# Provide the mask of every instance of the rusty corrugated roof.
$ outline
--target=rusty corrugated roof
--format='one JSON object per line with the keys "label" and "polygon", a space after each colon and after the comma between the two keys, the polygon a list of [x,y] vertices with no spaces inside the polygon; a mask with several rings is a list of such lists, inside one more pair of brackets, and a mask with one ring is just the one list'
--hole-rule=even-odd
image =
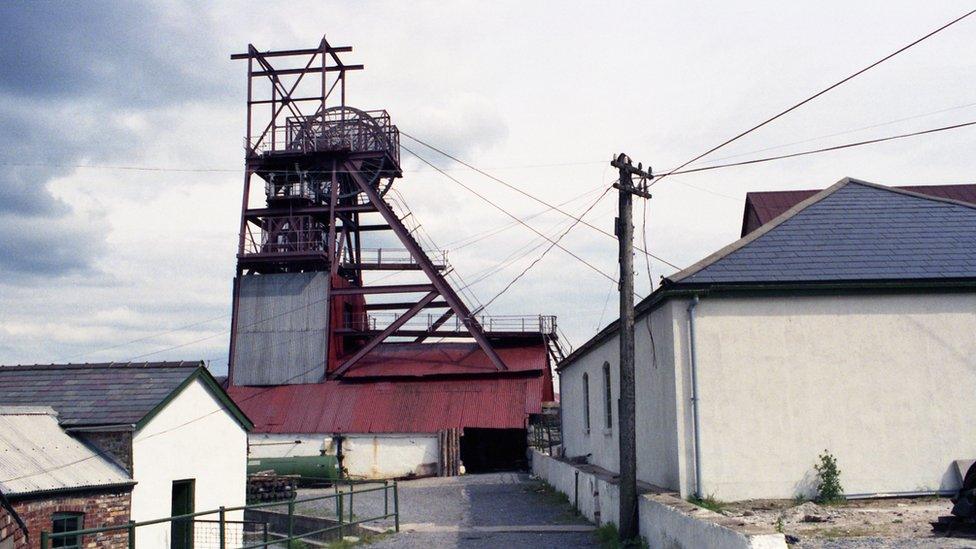
{"label": "rusty corrugated roof", "polygon": [[11,497],[39,493],[92,487],[129,485],[133,483],[125,471],[87,446],[65,433],[58,424],[56,412],[50,407],[26,406],[0,407],[0,491]]}
{"label": "rusty corrugated roof", "polygon": [[430,433],[449,428],[524,428],[528,414],[541,412],[542,376],[522,376],[443,380],[365,382],[361,383],[330,381],[314,384],[289,385],[273,387],[229,387],[228,393],[255,423],[253,433]]}
{"label": "rusty corrugated roof", "polygon": [[[774,219],[796,205],[820,192],[820,190],[799,190],[795,191],[779,191],[753,192],[747,193],[746,197],[741,236],[745,236],[765,224]],[[971,184],[955,185],[903,186],[895,188],[941,198],[956,200],[976,205],[976,185]]]}

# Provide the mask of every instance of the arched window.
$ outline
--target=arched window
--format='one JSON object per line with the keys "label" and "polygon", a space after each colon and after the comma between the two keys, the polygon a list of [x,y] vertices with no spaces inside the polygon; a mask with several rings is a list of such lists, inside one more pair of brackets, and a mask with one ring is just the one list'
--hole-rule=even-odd
{"label": "arched window", "polygon": [[582,378],[583,390],[584,418],[584,429],[586,433],[589,433],[591,425],[590,414],[589,380],[587,373],[584,373]]}
{"label": "arched window", "polygon": [[606,361],[603,366],[603,377],[605,397],[605,427],[608,429],[612,428],[612,416],[613,418],[612,405],[613,401],[612,396],[611,381],[610,364]]}

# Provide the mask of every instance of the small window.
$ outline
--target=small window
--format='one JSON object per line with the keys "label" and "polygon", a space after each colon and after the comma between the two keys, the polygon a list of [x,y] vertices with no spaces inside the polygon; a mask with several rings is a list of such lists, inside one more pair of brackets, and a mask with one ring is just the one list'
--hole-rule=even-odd
{"label": "small window", "polygon": [[589,433],[591,427],[590,412],[590,407],[589,384],[588,374],[584,372],[582,381],[583,385],[584,422],[584,429],[586,433]]}
{"label": "small window", "polygon": [[[60,533],[77,531],[83,529],[83,513],[54,513],[52,520],[52,533],[56,534]],[[69,537],[58,537],[52,538],[50,546],[53,548],[69,548],[76,549],[81,547],[81,536],[71,536]]]}
{"label": "small window", "polygon": [[605,426],[608,430],[612,428],[612,416],[613,418],[612,405],[613,400],[612,397],[611,381],[610,364],[606,361],[603,366],[603,376],[605,396]]}

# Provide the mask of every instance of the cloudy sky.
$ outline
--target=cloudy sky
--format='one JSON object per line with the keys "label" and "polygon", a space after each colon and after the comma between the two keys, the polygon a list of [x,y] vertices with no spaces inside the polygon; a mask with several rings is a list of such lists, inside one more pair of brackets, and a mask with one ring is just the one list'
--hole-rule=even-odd
{"label": "cloudy sky", "polygon": [[[157,359],[208,359],[217,372],[225,368],[243,160],[245,66],[228,58],[251,43],[261,50],[314,47],[323,34],[334,44],[354,46],[346,61],[367,66],[349,77],[349,103],[363,108],[386,108],[404,131],[433,143],[533,194],[581,212],[613,178],[607,160],[621,150],[663,172],[969,10],[966,2],[661,2],[647,3],[488,2],[251,3],[7,2],[0,4],[0,165],[0,363]],[[890,185],[971,183],[976,129],[962,129],[921,138],[773,163],[668,178],[654,188],[647,225],[649,250],[684,267],[738,237],[746,191],[822,188],[847,175]],[[976,120],[975,16],[708,158],[747,159]],[[580,344],[613,317],[612,283],[557,249],[490,307],[493,314],[554,313],[572,343]],[[506,225],[511,220],[405,153],[405,177],[395,185],[433,240],[443,247]],[[542,239],[518,226],[450,253],[457,272],[470,282],[509,256],[522,258],[469,288],[485,302],[541,252]],[[478,174],[437,159],[450,174],[521,216],[536,214],[543,207]],[[564,240],[565,246],[606,272],[616,273],[616,242],[586,227],[578,227]],[[611,232],[616,202],[610,194],[586,217]],[[566,218],[550,213],[529,220],[542,233],[558,234]],[[650,281],[641,261],[638,293],[647,294]],[[651,279],[673,270],[655,261]]]}

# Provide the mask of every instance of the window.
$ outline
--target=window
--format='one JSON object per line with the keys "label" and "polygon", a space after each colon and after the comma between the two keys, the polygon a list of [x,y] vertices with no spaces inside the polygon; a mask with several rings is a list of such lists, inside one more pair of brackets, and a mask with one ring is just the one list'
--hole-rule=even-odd
{"label": "window", "polygon": [[586,433],[589,433],[591,425],[590,416],[589,387],[589,383],[588,374],[584,372],[582,381],[583,385],[584,420],[584,429]]}
{"label": "window", "polygon": [[612,401],[613,403],[611,384],[610,364],[606,361],[603,366],[603,377],[605,396],[605,426],[608,430],[612,428],[612,419],[613,415],[612,408]]}
{"label": "window", "polygon": [[[66,532],[71,532],[83,529],[83,513],[55,513],[52,518],[52,533],[56,534]],[[56,537],[51,539],[51,548],[71,548],[76,549],[81,546],[81,541],[80,536],[72,536],[68,537]]]}

